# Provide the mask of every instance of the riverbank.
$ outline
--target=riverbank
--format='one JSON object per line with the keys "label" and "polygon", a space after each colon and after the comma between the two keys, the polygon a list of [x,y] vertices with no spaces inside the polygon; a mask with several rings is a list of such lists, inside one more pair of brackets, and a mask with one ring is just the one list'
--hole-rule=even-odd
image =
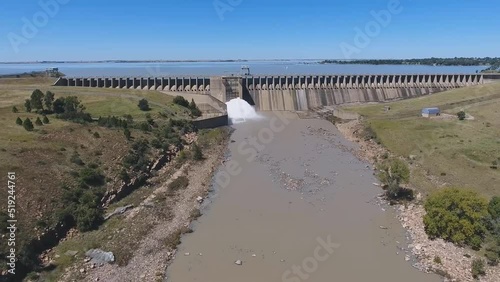
{"label": "riverbank", "polygon": [[[87,234],[80,234],[64,242],[53,252],[49,255],[65,256],[70,251],[73,255],[74,262],[56,281],[161,281],[164,277],[164,273],[171,260],[175,257],[177,247],[183,234],[192,232],[190,226],[191,222],[200,216],[200,207],[209,192],[212,175],[223,159],[225,149],[229,140],[229,128],[219,128],[214,130],[205,131],[190,141],[199,143],[203,148],[203,160],[195,161],[190,159],[184,160],[180,157],[160,170],[155,177],[148,181],[148,185],[138,190],[120,202],[111,209],[127,207],[106,222],[100,229]],[[113,246],[113,240],[120,243],[122,250],[115,254],[115,263],[97,263],[93,260],[88,259],[84,254],[74,254],[70,248],[82,243],[89,244],[88,240],[95,240],[104,246]],[[185,148],[185,152],[189,152],[190,148]]]}
{"label": "riverbank", "polygon": [[[469,249],[458,247],[450,242],[446,242],[442,239],[430,240],[426,234],[423,219],[425,212],[423,205],[422,197],[419,192],[414,203],[397,205],[398,217],[403,227],[407,230],[412,242],[408,247],[417,259],[415,267],[425,272],[433,272],[439,274],[452,281],[473,281],[471,273],[471,265],[473,260],[478,258],[484,259],[473,251]],[[346,139],[359,144],[359,148],[355,153],[358,157],[373,164],[374,165],[377,160],[381,160],[390,153],[382,146],[378,144],[372,139],[363,138],[363,133],[364,127],[359,120],[349,121],[350,122],[336,124],[336,126]],[[486,266],[486,276],[481,277],[481,281],[500,281],[500,266],[494,267]],[[437,181],[433,179],[429,181]]]}

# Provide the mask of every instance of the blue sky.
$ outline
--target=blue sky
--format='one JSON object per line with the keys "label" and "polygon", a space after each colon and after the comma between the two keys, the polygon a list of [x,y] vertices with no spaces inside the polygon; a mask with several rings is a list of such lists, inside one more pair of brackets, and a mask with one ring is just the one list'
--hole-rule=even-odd
{"label": "blue sky", "polygon": [[[147,0],[140,1],[122,0],[18,0],[5,0],[0,2],[0,61],[84,60],[127,59],[147,60],[156,59],[233,59],[400,58],[473,56],[499,56],[500,36],[500,1],[478,0],[346,0],[342,1],[320,0]],[[384,10],[391,15],[388,24],[374,17],[372,11],[378,12]],[[400,2],[396,9],[389,10],[390,3]],[[40,3],[51,3],[52,9],[44,9]],[[364,34],[366,41],[355,40],[364,37],[358,33]]]}

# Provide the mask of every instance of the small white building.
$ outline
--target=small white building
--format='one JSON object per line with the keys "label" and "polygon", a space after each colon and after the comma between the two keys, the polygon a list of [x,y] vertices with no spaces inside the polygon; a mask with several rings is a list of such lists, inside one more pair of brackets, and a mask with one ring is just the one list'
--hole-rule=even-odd
{"label": "small white building", "polygon": [[436,107],[431,107],[429,108],[423,108],[421,113],[422,117],[426,117],[439,116],[440,114],[440,109]]}

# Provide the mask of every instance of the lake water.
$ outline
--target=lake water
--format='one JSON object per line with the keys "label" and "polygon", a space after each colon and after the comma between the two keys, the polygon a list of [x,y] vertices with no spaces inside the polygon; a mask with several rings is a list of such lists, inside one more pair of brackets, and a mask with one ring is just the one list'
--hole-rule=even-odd
{"label": "lake water", "polygon": [[240,74],[242,65],[248,66],[253,75],[289,75],[322,74],[326,75],[335,74],[447,74],[472,74],[487,67],[481,66],[434,66],[412,65],[367,65],[347,64],[343,65],[335,64],[320,64],[310,61],[250,61],[248,62],[201,62],[157,63],[73,63],[47,64],[43,63],[23,64],[0,64],[0,75],[21,73],[35,71],[41,71],[51,67],[58,67],[61,72],[68,76],[98,77],[111,76],[141,76],[145,77],[166,76],[200,76],[223,75]]}

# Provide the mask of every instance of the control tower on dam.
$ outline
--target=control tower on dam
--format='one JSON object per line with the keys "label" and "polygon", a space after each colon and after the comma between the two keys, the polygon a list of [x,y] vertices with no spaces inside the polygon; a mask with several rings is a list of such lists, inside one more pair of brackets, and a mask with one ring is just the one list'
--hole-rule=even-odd
{"label": "control tower on dam", "polygon": [[188,93],[212,96],[221,102],[225,102],[238,97],[247,101],[261,111],[281,110],[300,111],[324,106],[339,105],[348,103],[379,102],[415,97],[432,94],[450,89],[482,84],[493,80],[500,79],[500,75],[484,74],[382,74],[378,75],[313,75],[239,76],[205,77],[167,77],[145,78],[132,77],[104,78],[77,78],[63,77],[58,79],[54,85],[72,87],[94,87],[124,89],[154,90],[168,92]]}

